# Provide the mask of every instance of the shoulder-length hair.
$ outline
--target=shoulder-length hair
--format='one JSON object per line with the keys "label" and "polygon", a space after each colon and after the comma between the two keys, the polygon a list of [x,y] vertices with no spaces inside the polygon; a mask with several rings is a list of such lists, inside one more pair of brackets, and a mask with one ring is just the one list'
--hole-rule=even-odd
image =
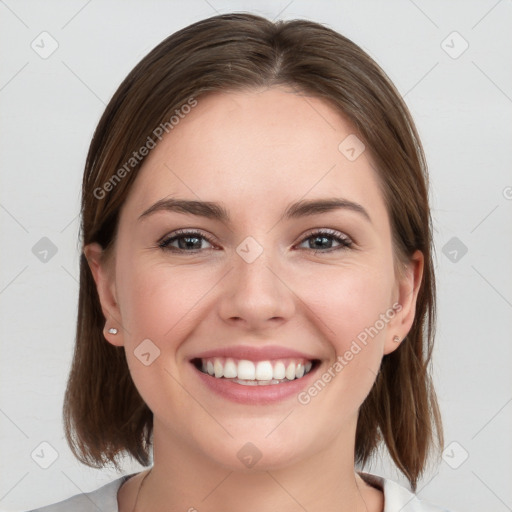
{"label": "shoulder-length hair", "polygon": [[[435,319],[435,283],[433,271],[431,221],[428,199],[428,176],[422,147],[410,113],[395,87],[383,71],[359,46],[331,29],[310,21],[300,20],[272,22],[256,15],[235,13],[213,17],[193,24],[173,34],[158,45],[136,65],[116,91],[100,120],[89,148],[83,179],[81,210],[81,234],[83,246],[95,242],[101,244],[107,256],[114,243],[120,210],[136,178],[143,161],[141,148],[149,146],[173,129],[173,120],[204,93],[281,85],[291,86],[299,93],[311,95],[325,100],[353,124],[375,161],[391,223],[395,261],[404,262],[418,249],[424,254],[424,270],[412,328],[399,348],[384,357],[375,383],[359,411],[355,447],[355,461],[364,465],[384,442],[396,466],[405,474],[414,490],[436,441],[442,448],[443,436],[440,414],[430,375]],[[86,259],[82,253],[80,263],[80,282],[76,342],[63,408],[65,434],[73,453],[84,464],[98,468],[110,463],[119,469],[117,458],[127,452],[144,466],[149,465],[154,415],[141,398],[131,378],[123,347],[112,346],[102,335],[105,322],[95,284]]]}

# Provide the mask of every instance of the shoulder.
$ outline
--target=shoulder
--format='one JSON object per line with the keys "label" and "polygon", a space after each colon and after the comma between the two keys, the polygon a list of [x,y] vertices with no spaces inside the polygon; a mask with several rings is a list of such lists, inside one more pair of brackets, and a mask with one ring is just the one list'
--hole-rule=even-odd
{"label": "shoulder", "polygon": [[63,501],[40,508],[34,509],[27,512],[96,512],[101,509],[104,512],[118,512],[117,492],[123,483],[136,474],[130,474],[115,480],[91,492],[75,495]]}
{"label": "shoulder", "polygon": [[392,480],[368,473],[361,473],[360,471],[359,476],[369,484],[380,489],[384,495],[384,512],[451,512],[446,509],[428,503],[420,499],[409,490]]}

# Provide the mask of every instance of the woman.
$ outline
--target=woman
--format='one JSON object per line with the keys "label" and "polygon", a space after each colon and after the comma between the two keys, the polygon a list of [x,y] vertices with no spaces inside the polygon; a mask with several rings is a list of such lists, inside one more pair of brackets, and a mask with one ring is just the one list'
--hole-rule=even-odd
{"label": "woman", "polygon": [[229,14],[198,22],[165,39],[133,69],[110,101],[92,139],[83,180],[82,213],[83,248],[76,347],[64,405],[66,437],[78,460],[93,467],[115,464],[125,452],[150,469],[121,478],[97,490],[39,510],[47,512],[68,510],[173,511],[263,510],[410,511],[436,510],[393,481],[355,470],[355,464],[365,464],[382,444],[414,490],[436,442],[442,448],[441,420],[429,373],[435,318],[435,294],[426,167],[420,141],[407,108],[383,71],[357,45],[330,29],[308,21],[273,22],[248,14]]}

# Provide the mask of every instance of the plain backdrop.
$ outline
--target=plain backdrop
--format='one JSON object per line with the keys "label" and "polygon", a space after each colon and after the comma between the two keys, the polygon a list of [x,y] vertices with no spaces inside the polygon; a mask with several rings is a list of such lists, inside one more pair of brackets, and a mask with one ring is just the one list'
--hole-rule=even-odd
{"label": "plain backdrop", "polygon": [[[1,253],[0,274],[1,349],[0,426],[0,510],[19,511],[65,499],[72,495],[94,489],[120,476],[112,470],[94,470],[77,463],[64,440],[61,415],[62,401],[73,348],[78,290],[78,219],[81,179],[87,149],[94,129],[109,99],[124,77],[143,56],[168,35],[193,22],[222,12],[249,11],[274,19],[305,18],[324,23],[357,42],[385,69],[409,105],[423,141],[430,169],[439,299],[439,319],[434,360],[434,376],[444,421],[447,448],[439,465],[431,468],[417,487],[420,498],[463,512],[512,510],[512,374],[510,370],[512,351],[512,150],[512,4],[511,0],[453,1],[305,1],[301,0],[255,1],[196,0],[186,1],[1,1],[0,6],[0,40],[2,47],[0,74],[1,129],[0,148],[1,185],[0,190]],[[365,469],[405,483],[385,457]],[[125,474],[142,469],[126,459]]]}

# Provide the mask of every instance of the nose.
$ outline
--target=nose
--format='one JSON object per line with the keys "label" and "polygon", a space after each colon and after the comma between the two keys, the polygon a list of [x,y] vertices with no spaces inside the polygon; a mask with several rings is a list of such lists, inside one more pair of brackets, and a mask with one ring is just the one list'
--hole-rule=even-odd
{"label": "nose", "polygon": [[266,250],[256,259],[249,263],[237,254],[234,255],[234,268],[228,273],[224,287],[218,303],[218,311],[223,321],[248,330],[258,330],[284,323],[294,315],[296,298],[289,284],[287,284],[286,273],[276,260],[276,258],[272,259]]}

